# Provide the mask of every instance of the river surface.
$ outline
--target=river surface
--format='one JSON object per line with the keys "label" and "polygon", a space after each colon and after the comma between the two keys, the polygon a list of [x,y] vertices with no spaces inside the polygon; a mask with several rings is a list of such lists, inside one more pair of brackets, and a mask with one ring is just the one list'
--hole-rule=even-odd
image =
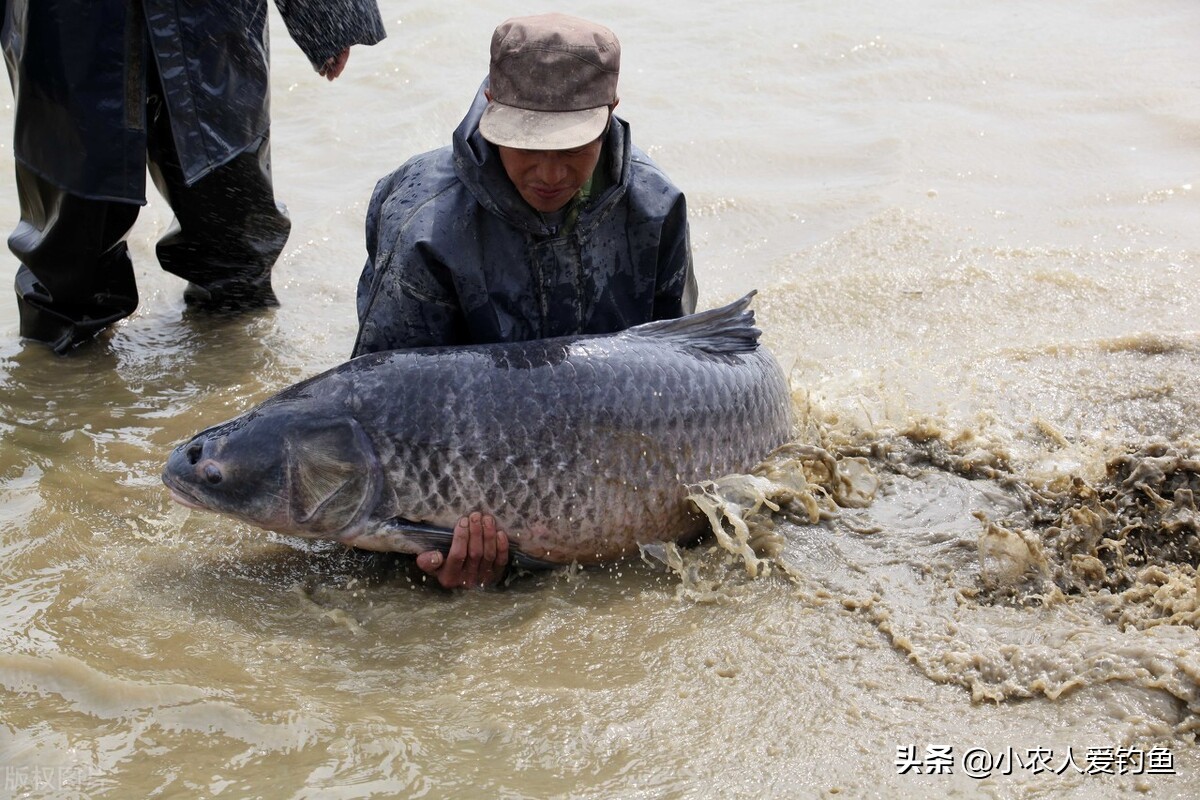
{"label": "river surface", "polygon": [[[563,9],[607,23],[624,43],[621,110],[636,138],[688,194],[702,308],[757,290],[758,322],[794,385],[798,443],[744,482],[743,507],[771,498],[780,511],[692,547],[600,568],[542,573],[497,591],[448,593],[426,587],[404,560],[293,541],[173,504],[158,478],[168,451],[185,437],[345,358],[352,345],[366,203],[376,180],[415,153],[445,144],[486,71],[490,30],[505,17],[545,10],[527,2],[382,2],[389,39],[354,51],[344,76],[331,85],[315,75],[274,17],[273,149],[277,186],[295,225],[275,277],[280,309],[223,320],[184,311],[183,282],[160,271],[151,254],[171,215],[155,195],[130,236],[142,299],[137,314],[66,358],[18,341],[13,301],[0,302],[0,797],[357,798],[363,797],[770,798],[843,797],[1194,798],[1200,772],[1200,542],[1200,46],[1200,6],[1192,0],[930,0],[766,2],[565,3]],[[11,168],[0,169],[0,230],[18,220]],[[0,110],[4,162],[11,166],[11,101]]]}

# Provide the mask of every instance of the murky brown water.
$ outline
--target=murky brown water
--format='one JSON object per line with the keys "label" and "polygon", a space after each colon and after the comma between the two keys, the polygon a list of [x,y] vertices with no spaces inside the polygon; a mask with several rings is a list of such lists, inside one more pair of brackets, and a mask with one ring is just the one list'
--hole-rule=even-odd
{"label": "murky brown water", "polygon": [[[11,300],[0,316],[0,796],[63,797],[1194,797],[1199,764],[1200,638],[1196,493],[1200,493],[1200,196],[1200,10],[1190,0],[757,4],[568,5],[615,28],[626,49],[621,108],[639,140],[688,192],[705,307],[757,288],[759,322],[794,382],[803,449],[765,474],[749,497],[782,501],[771,530],[751,529],[761,564],[753,577],[737,538],[614,566],[533,576],[498,592],[447,594],[425,588],[402,560],[292,542],[171,504],[157,475],[178,440],[342,359],[351,347],[365,205],[374,181],[411,154],[446,142],[485,71],[489,31],[506,16],[543,10],[523,4],[384,3],[391,39],[353,55],[344,78],[327,86],[276,28],[274,149],[279,188],[295,224],[277,279],[280,310],[220,322],[183,312],[182,282],[159,272],[150,254],[170,215],[155,197],[132,235],[143,306],[110,336],[63,359],[18,342]],[[1,171],[0,229],[16,224],[11,170]]]}

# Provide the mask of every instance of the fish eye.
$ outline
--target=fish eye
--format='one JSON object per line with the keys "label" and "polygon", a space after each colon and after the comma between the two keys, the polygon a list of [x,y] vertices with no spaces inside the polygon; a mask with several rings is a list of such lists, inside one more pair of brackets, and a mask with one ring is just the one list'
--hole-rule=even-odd
{"label": "fish eye", "polygon": [[209,484],[214,485],[218,484],[223,480],[223,476],[219,468],[215,464],[209,463],[203,469],[203,477]]}

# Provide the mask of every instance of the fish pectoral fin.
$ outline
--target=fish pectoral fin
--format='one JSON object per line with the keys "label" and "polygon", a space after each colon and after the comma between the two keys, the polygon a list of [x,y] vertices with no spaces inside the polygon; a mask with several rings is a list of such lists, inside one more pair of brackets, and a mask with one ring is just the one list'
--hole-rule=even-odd
{"label": "fish pectoral fin", "polygon": [[533,557],[523,552],[519,548],[510,543],[510,563],[524,570],[531,571],[537,571],[557,568],[564,565]]}
{"label": "fish pectoral fin", "polygon": [[[453,529],[413,521],[397,516],[386,521],[382,527],[389,533],[402,535],[425,551],[437,550],[444,554],[449,552],[453,538]],[[509,550],[509,560],[511,564],[528,571],[551,569],[562,565],[525,554],[510,539]]]}
{"label": "fish pectoral fin", "polygon": [[402,518],[396,517],[388,520],[381,526],[387,533],[401,535],[419,547],[423,551],[439,550],[444,554],[449,551],[453,536],[453,529],[416,522]]}

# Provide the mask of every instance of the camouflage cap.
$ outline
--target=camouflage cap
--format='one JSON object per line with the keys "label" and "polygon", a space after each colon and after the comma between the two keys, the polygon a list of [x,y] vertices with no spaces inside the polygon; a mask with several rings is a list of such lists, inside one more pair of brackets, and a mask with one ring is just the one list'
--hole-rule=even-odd
{"label": "camouflage cap", "polygon": [[610,107],[616,103],[621,48],[614,34],[603,26],[571,16],[555,13],[506,20],[496,28],[492,38],[489,83],[491,100],[480,122],[480,133],[493,144],[523,149],[546,150],[567,149],[582,146],[598,138],[607,125]]}

